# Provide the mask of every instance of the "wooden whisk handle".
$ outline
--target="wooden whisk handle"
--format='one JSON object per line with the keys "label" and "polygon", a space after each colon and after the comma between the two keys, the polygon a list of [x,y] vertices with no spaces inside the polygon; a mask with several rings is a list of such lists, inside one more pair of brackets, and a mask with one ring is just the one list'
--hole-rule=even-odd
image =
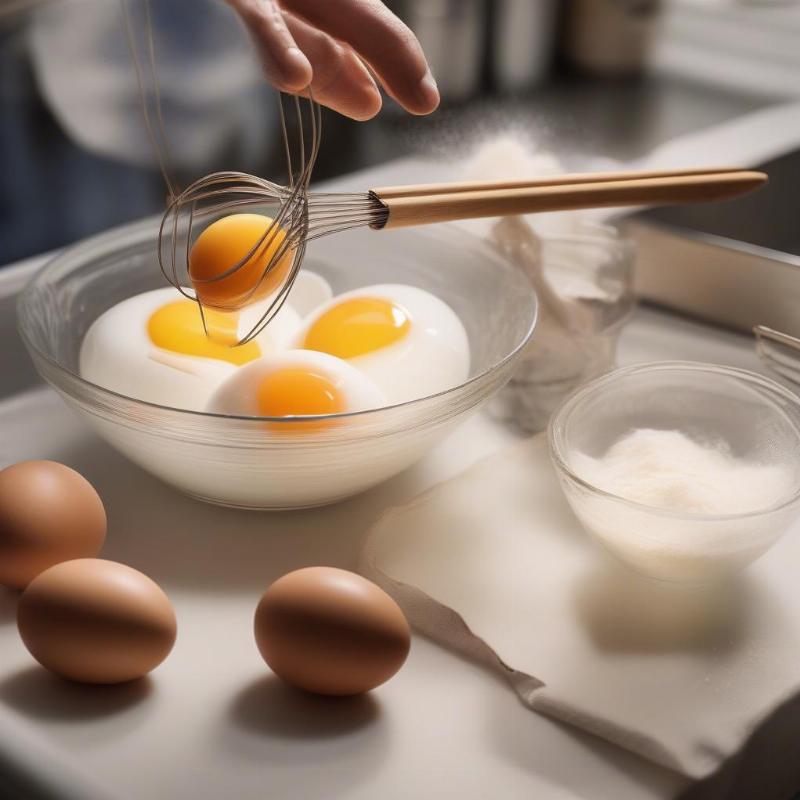
{"label": "wooden whisk handle", "polygon": [[416,194],[393,190],[372,190],[374,194],[389,211],[384,228],[395,228],[466,219],[605,207],[692,203],[725,200],[744,194],[764,184],[768,178],[764,173],[744,170],[727,171],[662,173],[657,177],[626,177],[623,172],[616,181],[604,173],[601,179],[575,183],[568,175],[563,182],[533,182],[529,185],[500,188],[496,184],[473,184],[463,188],[443,184],[439,194],[426,185],[424,193]]}

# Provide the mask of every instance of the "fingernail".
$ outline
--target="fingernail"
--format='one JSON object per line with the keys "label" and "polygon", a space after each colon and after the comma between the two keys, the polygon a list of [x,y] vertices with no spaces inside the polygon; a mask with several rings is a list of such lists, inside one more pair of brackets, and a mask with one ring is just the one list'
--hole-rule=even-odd
{"label": "fingernail", "polygon": [[439,103],[440,97],[437,85],[432,73],[428,71],[418,84],[417,91],[418,96],[422,104],[427,108],[434,109]]}

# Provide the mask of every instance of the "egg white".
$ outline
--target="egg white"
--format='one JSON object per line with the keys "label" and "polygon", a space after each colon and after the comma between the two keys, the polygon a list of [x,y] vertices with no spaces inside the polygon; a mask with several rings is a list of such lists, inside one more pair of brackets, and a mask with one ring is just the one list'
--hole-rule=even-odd
{"label": "egg white", "polygon": [[397,284],[383,284],[359,288],[336,296],[313,311],[305,319],[293,339],[293,346],[302,348],[308,330],[321,315],[342,301],[358,297],[381,298],[397,303],[409,313],[411,329],[399,340],[375,351],[347,359],[347,362],[369,377],[382,391],[390,405],[433,395],[461,384],[469,377],[470,355],[468,336],[460,319],[446,303],[431,293],[413,286]]}
{"label": "egg white", "polygon": [[258,387],[263,379],[277,370],[288,368],[304,368],[327,377],[343,395],[347,412],[354,412],[383,407],[386,401],[381,391],[370,379],[345,361],[329,354],[304,350],[289,350],[263,357],[240,367],[219,386],[209,399],[206,410],[210,412],[240,416],[260,416],[257,399]]}
{"label": "egg white", "polygon": [[316,308],[329,300],[334,295],[329,283],[319,274],[310,270],[300,269],[286,301],[298,312],[301,317],[305,317]]}
{"label": "egg white", "polygon": [[[133,398],[171,407],[192,410],[203,410],[215,388],[239,369],[236,365],[217,359],[185,355],[155,346],[149,338],[147,327],[150,316],[159,308],[182,297],[174,287],[165,287],[128,298],[109,309],[92,324],[82,343],[79,358],[79,371],[83,378],[107,389]],[[275,318],[256,339],[263,355],[275,352],[285,346],[300,324],[300,317],[289,304],[285,304]],[[243,314],[240,323],[240,336],[247,332],[250,320]]]}

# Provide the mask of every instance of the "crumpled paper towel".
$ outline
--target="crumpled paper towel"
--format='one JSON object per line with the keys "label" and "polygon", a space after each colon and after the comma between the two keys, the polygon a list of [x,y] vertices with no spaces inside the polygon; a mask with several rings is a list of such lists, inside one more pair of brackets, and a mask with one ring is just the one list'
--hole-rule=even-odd
{"label": "crumpled paper towel", "polygon": [[615,561],[586,536],[561,495],[542,435],[483,461],[403,507],[388,511],[369,533],[362,556],[362,571],[396,598],[417,630],[501,672],[530,709],[573,724],[692,778],[706,776],[737,751],[761,720],[800,690],[800,591],[797,580],[800,546],[797,528],[732,583],[700,590],[663,584],[639,577]]}

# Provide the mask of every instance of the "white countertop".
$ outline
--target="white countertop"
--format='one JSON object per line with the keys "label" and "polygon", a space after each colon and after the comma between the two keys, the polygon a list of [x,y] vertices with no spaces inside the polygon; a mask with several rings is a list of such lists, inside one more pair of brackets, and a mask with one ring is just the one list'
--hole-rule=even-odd
{"label": "white countertop", "polygon": [[[216,508],[182,497],[127,462],[93,435],[48,388],[39,387],[0,401],[0,464],[35,457],[55,458],[78,468],[98,487],[109,511],[110,531],[104,555],[142,569],[165,587],[176,607],[180,635],[171,657],[149,678],[132,686],[96,688],[66,684],[43,673],[19,642],[13,620],[16,596],[6,590],[0,597],[0,796],[90,797],[83,780],[100,788],[98,794],[121,798],[216,800],[220,798],[452,798],[585,798],[617,800],[675,797],[685,786],[686,780],[574,729],[545,719],[524,708],[504,682],[416,635],[407,664],[395,678],[366,698],[338,701],[306,697],[287,690],[272,677],[258,655],[251,632],[252,614],[261,591],[280,574],[302,565],[321,563],[353,567],[363,535],[375,516],[513,440],[513,435],[483,415],[472,418],[416,467],[357,498],[324,509],[276,514],[238,512]],[[640,309],[622,334],[620,363],[667,359],[712,361],[761,371],[749,339],[649,309]],[[5,795],[3,777],[17,771],[23,790]]]}
{"label": "white countertop", "polygon": [[[82,772],[121,798],[316,797],[382,798],[449,797],[657,798],[674,796],[684,780],[577,731],[542,718],[521,707],[508,687],[490,674],[416,636],[410,658],[398,676],[367,699],[348,704],[298,697],[271,680],[254,647],[250,618],[260,592],[278,575],[302,564],[327,563],[353,567],[363,532],[375,515],[514,438],[483,415],[469,421],[417,467],[362,496],[326,509],[280,514],[239,513],[208,507],[178,495],[126,462],[88,431],[49,389],[41,388],[0,404],[3,433],[2,462],[48,456],[79,467],[97,485],[109,508],[110,531],[106,554],[145,570],[165,587],[174,601],[181,628],[173,656],[140,687],[85,689],[51,679],[34,664],[17,638],[13,617],[15,597],[10,591],[0,595],[0,701],[14,722],[23,721]],[[748,340],[650,310],[640,310],[622,335],[621,362],[681,357],[758,368]]]}

